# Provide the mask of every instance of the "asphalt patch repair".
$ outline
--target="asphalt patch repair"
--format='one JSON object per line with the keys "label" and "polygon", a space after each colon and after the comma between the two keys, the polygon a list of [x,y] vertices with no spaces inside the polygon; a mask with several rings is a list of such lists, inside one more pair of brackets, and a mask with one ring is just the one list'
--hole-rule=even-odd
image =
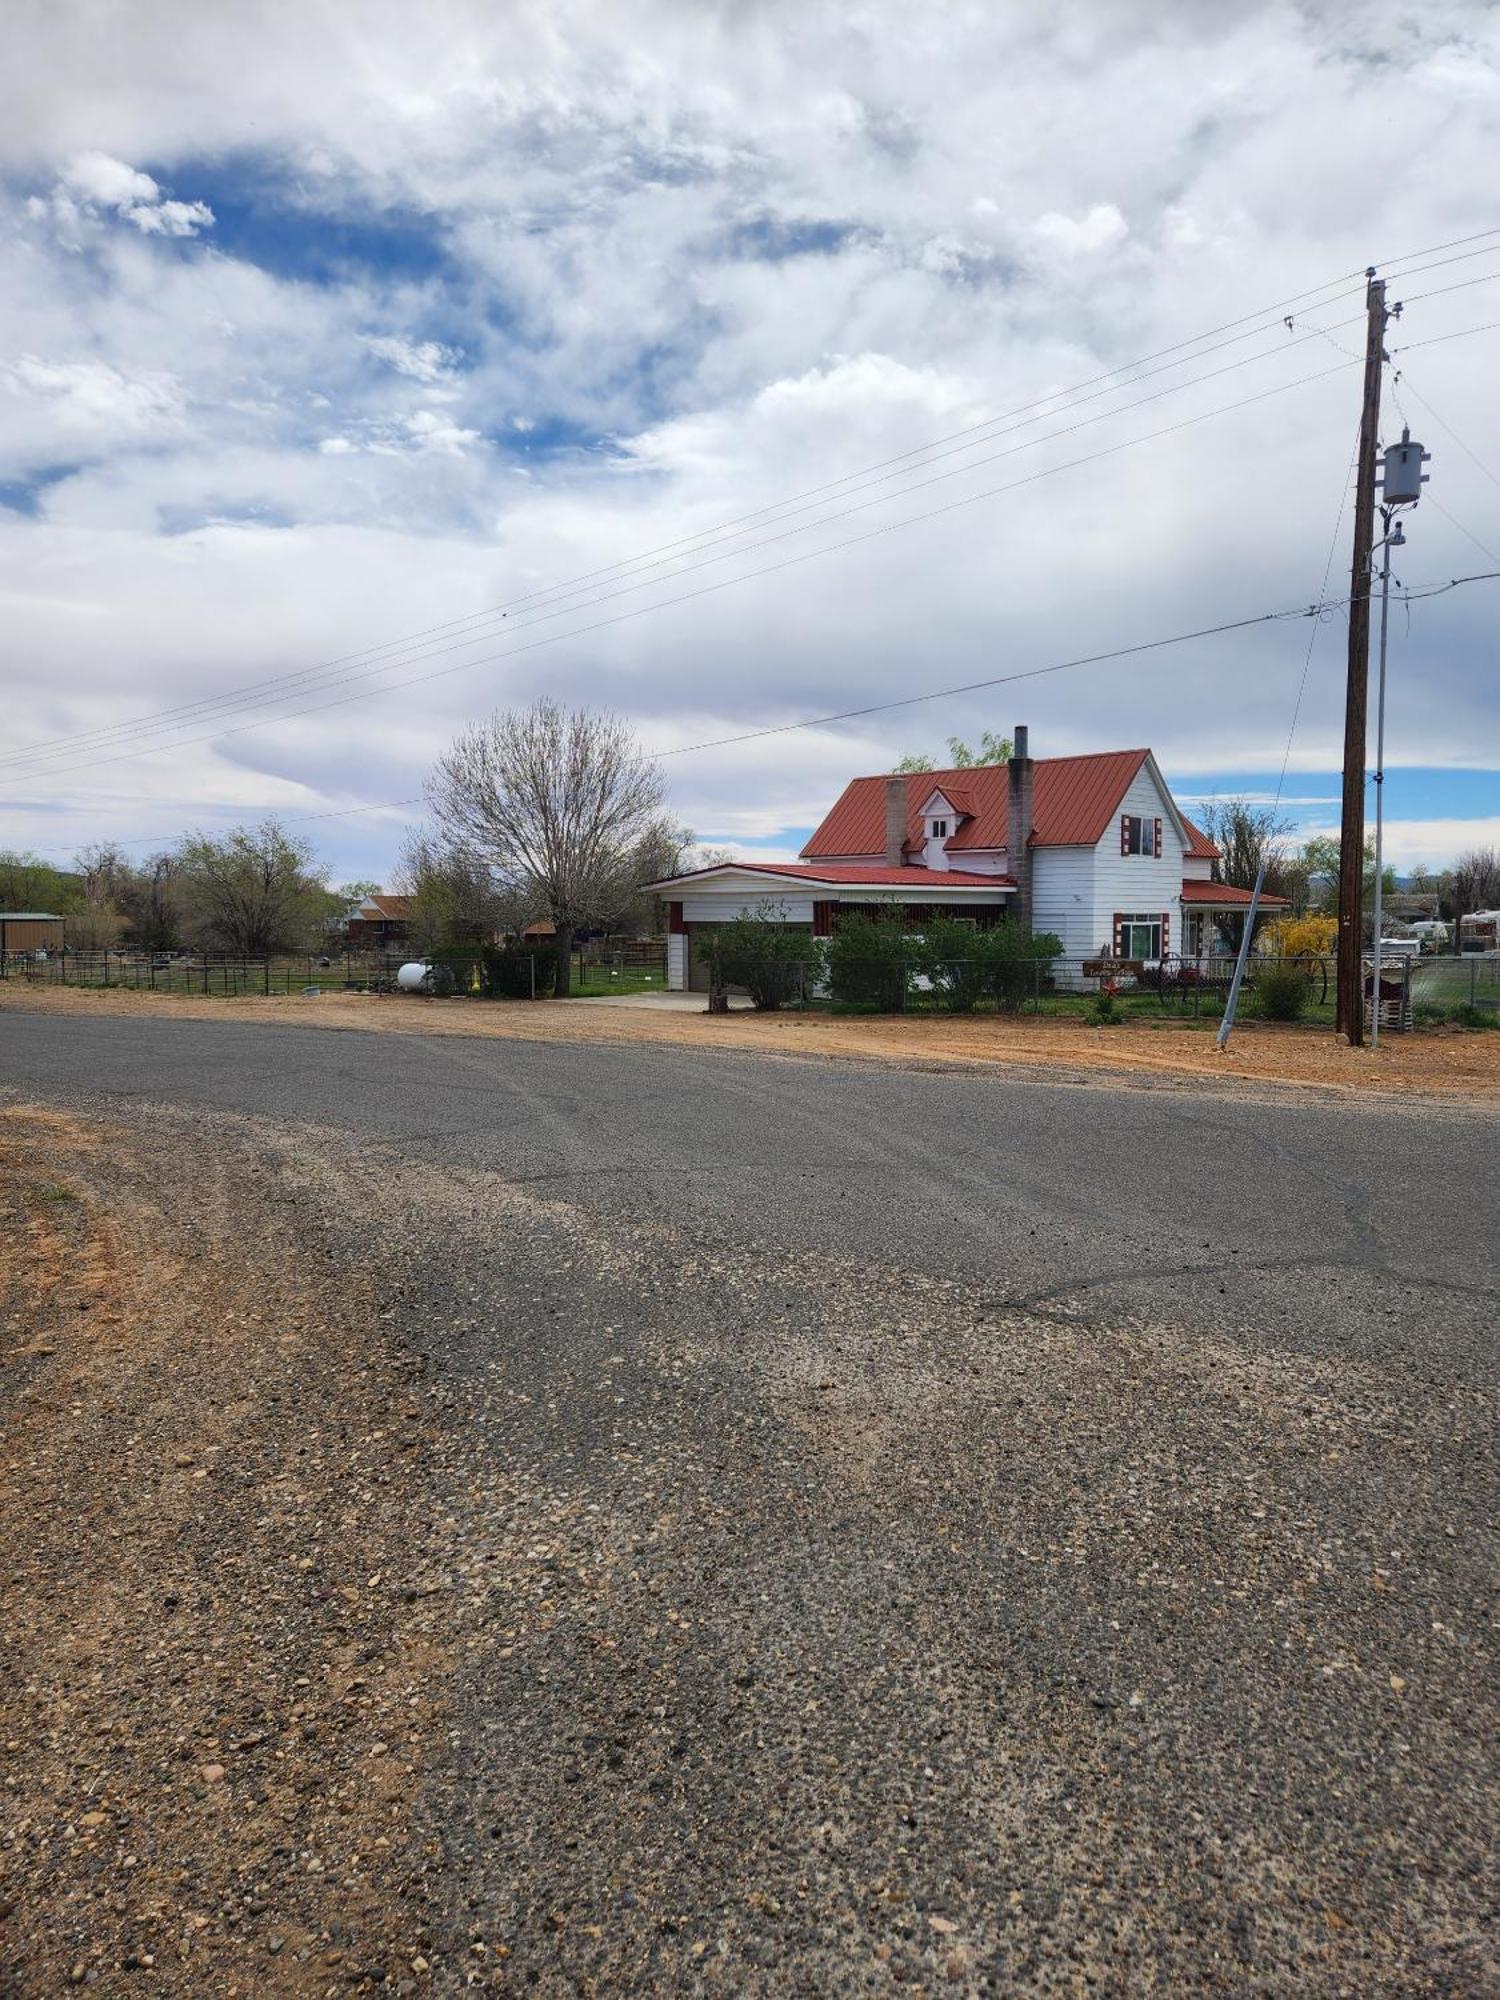
{"label": "asphalt patch repair", "polygon": [[437,1166],[310,1128],[214,1113],[13,1104],[0,1118],[5,1662],[0,1667],[0,1988],[247,1995],[486,1990],[554,1994],[1475,1994],[1496,1989],[1487,1875],[1496,1815],[1485,1606],[1494,1398],[1420,1364],[1280,1350],[1054,1299],[1045,1311],[1009,1312],[956,1280],[593,1212],[480,1169]]}

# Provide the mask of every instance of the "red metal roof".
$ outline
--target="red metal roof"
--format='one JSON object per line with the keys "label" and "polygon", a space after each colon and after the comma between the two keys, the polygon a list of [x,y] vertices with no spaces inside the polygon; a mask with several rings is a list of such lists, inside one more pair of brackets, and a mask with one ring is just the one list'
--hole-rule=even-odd
{"label": "red metal roof", "polygon": [[[1032,845],[1095,845],[1150,752],[1143,748],[1089,755],[1035,760]],[[958,806],[955,790],[969,803],[970,815],[948,841],[949,851],[1004,848],[1007,844],[1008,776],[1005,764],[904,774],[908,817],[906,847],[922,845],[920,809],[934,790],[941,790]],[[805,857],[883,855],[886,776],[876,775],[853,779],[801,852]]]}
{"label": "red metal roof", "polygon": [[769,863],[743,861],[718,864],[646,886],[659,892],[681,883],[734,869],[834,886],[911,888],[928,893],[948,887],[993,889],[1005,893],[1017,886],[1012,876],[961,870],[937,870],[918,865],[892,867],[877,865],[812,865],[801,863]]}
{"label": "red metal roof", "polygon": [[[1252,890],[1221,883],[1192,879],[1182,883],[1181,901],[1186,905],[1194,904],[1223,908],[1235,908],[1248,907],[1252,898]],[[1263,892],[1260,898],[1260,907],[1283,909],[1289,907],[1288,900]]]}
{"label": "red metal roof", "polygon": [[1181,817],[1190,837],[1190,843],[1185,851],[1187,856],[1200,859],[1216,860],[1220,858],[1220,851],[1215,843],[1184,814]]}

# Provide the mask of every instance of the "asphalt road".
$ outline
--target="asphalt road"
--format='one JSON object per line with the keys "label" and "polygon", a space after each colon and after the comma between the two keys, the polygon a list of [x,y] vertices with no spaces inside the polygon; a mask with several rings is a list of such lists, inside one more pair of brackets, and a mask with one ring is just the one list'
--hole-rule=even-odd
{"label": "asphalt road", "polygon": [[165,1105],[207,1146],[223,1113],[294,1124],[306,1136],[307,1192],[354,1251],[386,1261],[396,1327],[432,1370],[455,1444],[446,1496],[478,1546],[546,1520],[543,1608],[510,1605],[509,1641],[468,1651],[449,1764],[421,1801],[443,1847],[442,1920],[458,1953],[471,1926],[521,1990],[818,1993],[917,1991],[1396,1993],[1489,1991],[1497,1968],[1483,1887],[1495,1829],[1493,1665],[1486,1620],[1493,1561],[1496,1120],[1479,1112],[804,1062],[681,1051],[6,1014],[0,1021],[0,1085],[144,1119]]}

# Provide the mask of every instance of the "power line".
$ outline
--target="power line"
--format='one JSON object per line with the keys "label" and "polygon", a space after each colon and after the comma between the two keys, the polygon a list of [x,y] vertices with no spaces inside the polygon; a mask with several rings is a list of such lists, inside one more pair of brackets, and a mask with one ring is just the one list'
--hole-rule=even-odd
{"label": "power line", "polygon": [[1490,331],[1500,328],[1500,320],[1458,330],[1430,337],[1392,349],[1392,356],[1405,354],[1417,349]]}
{"label": "power line", "polygon": [[[1059,673],[1077,667],[1109,663],[1205,638],[1298,618],[1320,619],[1326,612],[1344,607],[1350,600],[1343,598],[1272,611],[1048,665],[785,724],[771,725],[734,735],[651,752],[658,758],[686,755],[810,729]],[[283,818],[282,825],[301,825],[424,804],[425,798],[413,797]],[[1476,573],[1400,592],[1398,600],[1408,603],[1447,593],[1470,584],[1500,579],[1500,570]],[[113,843],[118,846],[147,845],[173,839],[172,831],[136,837]],[[42,851],[69,852],[68,848],[56,844]]]}
{"label": "power line", "polygon": [[[352,654],[328,663],[323,667],[303,669],[215,697],[207,697],[147,716],[55,738],[44,744],[29,746],[0,756],[0,766],[14,768],[21,765],[41,762],[70,748],[87,745],[102,748],[138,735],[155,734],[160,728],[208,718],[208,711],[218,708],[228,713],[238,709],[248,710],[271,705],[285,694],[313,692],[318,685],[333,686],[372,676],[423,657],[435,657],[485,642],[496,634],[485,632],[442,646],[419,645],[416,641],[424,637],[438,637],[462,624],[472,624],[481,619],[492,621],[497,618],[509,618],[511,608],[524,608],[529,603],[536,614],[515,625],[512,629],[525,629],[526,625],[540,623],[547,617],[567,615],[569,610],[586,609],[588,605],[543,610],[536,601],[550,596],[566,596],[582,590],[585,586],[580,582],[574,585],[557,586],[550,592],[544,591],[532,593],[531,599],[513,599],[509,608],[473,615],[467,620],[453,621],[451,626],[430,628],[428,635],[418,634],[412,642],[390,642],[386,648],[376,648],[365,654]],[[1101,422],[1205,381],[1281,351],[1289,344],[1299,344],[1322,330],[1311,329],[1292,343],[1279,342],[1277,348],[1264,350],[1218,370],[1210,371],[1158,392],[1150,397],[1140,398],[1079,422],[1011,447],[1011,452],[1030,449],[1093,423]],[[670,581],[673,576],[690,573],[691,568],[702,566],[688,561],[688,556],[702,551],[689,551],[681,544],[668,544],[667,548],[683,547],[681,558],[660,557],[649,566],[658,567],[666,560],[680,559],[684,566],[661,577],[647,579],[647,584],[631,584],[609,595],[626,595],[629,589],[642,588],[654,581]],[[1007,452],[969,461],[940,477],[958,477],[1001,456],[1011,455]],[[803,528],[791,532],[803,532],[842,518],[858,509],[842,509],[804,524]],[[632,558],[613,566],[613,571],[605,570],[591,573],[602,582],[612,574],[629,575],[629,564],[643,559]],[[956,446],[952,451],[929,459],[928,463],[936,463],[940,457],[971,451],[987,440],[975,438],[967,445]],[[814,492],[828,492],[840,484],[856,492],[864,489],[850,484],[861,475],[851,474]],[[903,493],[918,490],[936,479],[910,484],[882,497],[886,499],[899,499]],[[752,552],[756,548],[767,545],[765,538],[710,560],[724,560],[735,554]],[[1110,394],[1136,386],[1135,382],[1113,384],[1095,394]],[[684,538],[684,543],[696,539],[709,548],[716,545],[705,538],[717,531],[707,530],[698,537]],[[261,688],[275,688],[277,692],[266,695],[258,702],[247,698]],[[1235,342],[1225,341],[1191,358],[1197,360]],[[787,507],[777,518],[788,518],[790,513],[806,511],[803,507]],[[373,656],[382,650],[392,653],[392,658],[377,662]],[[1075,402],[1051,413],[1060,416],[1079,405]],[[737,530],[721,539],[733,540],[748,530]],[[866,484],[883,484],[897,475],[872,480]],[[363,659],[372,660],[367,667],[356,667],[353,663]],[[607,601],[597,595],[597,584],[590,602]],[[991,420],[990,428],[1007,420],[998,418]],[[336,670],[341,666],[352,667],[352,671],[340,673]],[[747,515],[739,518],[744,521],[755,520],[757,516]],[[923,466],[911,466],[908,471],[923,471]],[[1080,402],[1093,401],[1095,396],[1079,398]],[[774,509],[762,509],[761,514],[775,513]],[[1151,376],[1138,376],[1135,381],[1148,380]],[[1235,340],[1251,337],[1240,333]],[[1270,330],[1258,326],[1251,331]],[[923,447],[922,451],[930,451],[934,447]],[[910,458],[918,454],[911,453],[903,456]],[[1155,369],[1152,374],[1168,371]],[[1179,362],[1170,365],[1174,367],[1184,365]],[[1038,417],[1031,422],[1045,421]],[[1015,428],[1027,428],[1024,423]]]}
{"label": "power line", "polygon": [[[907,515],[858,534],[736,575],[571,629],[401,681],[377,691],[388,693],[427,683],[470,668],[512,658],[569,639],[575,639],[661,609],[685,603],[734,585],[802,564],[1036,482],[1194,426],[1211,418],[1245,408],[1343,371],[1348,364],[1343,363],[1184,419],[1150,433],[1121,441],[1077,458],[957,499],[914,515]],[[82,769],[94,770],[162,749],[183,749],[204,742],[220,740],[303,715],[322,712],[363,698],[371,690],[358,690],[275,717],[103,758],[91,757],[77,765],[24,773],[52,779]],[[821,525],[842,517],[830,516]],[[863,506],[845,512],[865,511]]]}
{"label": "power line", "polygon": [[[708,555],[701,562],[688,563],[664,576],[645,583],[627,583],[617,590],[598,593],[590,600],[569,610],[545,611],[536,617],[512,626],[512,632],[522,632],[558,617],[570,616],[575,611],[587,610],[660,583],[667,583],[740,556],[753,554],[758,550],[850,517],[924,489],[973,472],[983,466],[1051,442],[1098,423],[1159,401],[1227,374],[1284,350],[1286,342],[1264,350],[1164,389],[1113,410],[1082,419],[1036,438],[1028,440],[927,479],[912,482],[894,492],[822,515],[815,521],[763,537],[759,541],[716,555]],[[146,723],[118,725],[118,732],[113,741],[84,745],[71,743],[66,739],[12,753],[8,759],[0,758],[0,763],[22,778],[32,776],[47,777],[63,775],[84,765],[58,766],[55,762],[56,757],[67,755],[69,751],[88,747],[87,767],[93,768],[99,765],[121,761],[133,756],[154,754],[155,750],[177,747],[181,744],[215,740],[216,736],[243,733],[245,728],[260,728],[302,713],[314,712],[317,707],[336,705],[329,703],[291,711],[281,715],[267,716],[261,721],[230,730],[214,731],[202,736],[176,739],[146,744],[141,748],[110,757],[100,757],[97,752],[102,749],[114,750],[118,744],[138,736],[159,735],[163,729],[190,725],[190,719],[184,716],[175,723]],[[324,680],[321,687],[309,685],[303,692],[320,692],[355,681],[370,679],[375,674],[389,672],[404,664],[411,664],[418,660],[442,657],[449,653],[464,651],[476,644],[485,643],[482,637],[441,646],[418,649],[408,661],[393,660],[382,666],[356,670],[352,673],[332,676]],[[531,648],[520,647],[458,663],[444,672],[462,671],[509,656],[509,651],[525,651]],[[408,681],[360,689],[346,699],[361,699],[371,694],[386,693],[417,682]],[[244,713],[279,702],[283,697],[278,694],[238,705]],[[1035,479],[1052,476],[1054,472],[1090,462],[1090,458],[1106,453],[1067,462],[1061,466],[1044,469],[1030,478]],[[1322,379],[1316,374],[1265,393],[1276,394],[1286,388],[1300,386],[1300,382]],[[1151,433],[1133,442],[1145,442],[1180,426],[1169,426],[1165,430]],[[1311,329],[1291,344],[1301,344],[1323,330]],[[1011,490],[1011,486],[1002,486],[972,497],[981,498],[995,493]],[[1029,479],[1012,482],[1012,486],[1029,483]],[[1243,406],[1236,403],[1224,407],[1231,410]],[[764,574],[763,569],[746,573],[750,575]],[[553,637],[566,638],[574,634],[564,633]],[[417,676],[417,681],[438,676]],[[680,600],[667,599],[661,601],[669,604]],[[1108,448],[1111,452],[1123,448],[1117,446]],[[640,608],[648,610],[656,607],[649,605]],[[929,518],[920,514],[913,519]],[[832,552],[824,549],[813,554]],[[205,715],[196,720],[210,720]],[[841,543],[833,547],[847,546]]]}
{"label": "power line", "polygon": [[1392,384],[1392,394],[1400,408],[1398,388],[1403,388],[1426,410],[1428,414],[1492,484],[1500,488],[1500,478],[1474,451],[1461,434],[1448,424],[1412,382],[1406,370],[1401,369]]}
{"label": "power line", "polygon": [[[247,684],[234,694],[203,698],[196,702],[176,706],[130,723],[107,725],[55,739],[48,745],[30,746],[30,752],[42,752],[71,743],[98,742],[114,738],[122,733],[134,733],[152,721],[162,722],[171,717],[202,716],[213,707],[231,709],[242,705],[246,695],[270,687],[309,692],[313,682],[339,666],[373,658],[380,653],[409,651],[417,641],[507,616],[510,609],[569,592],[591,581],[630,569],[676,550],[686,551],[691,545],[784,510],[798,501],[809,500],[890,466],[903,464],[933,452],[938,446],[960,437],[983,430],[993,430],[996,425],[1067,397],[1078,397],[1083,390],[1173,353],[1179,353],[1238,326],[1246,326],[1288,306],[1311,300],[1359,274],[1351,272],[1236,320],[1228,322],[1148,355],[1141,360],[1123,364],[1070,390],[1054,392],[1001,417],[989,419],[910,451],[796,496],[793,501],[780,503],[737,517],[715,529],[708,529],[645,553],[579,576],[567,584],[553,586],[513,600],[508,606],[499,606],[425,629],[400,640],[393,640],[363,651],[341,656],[319,667],[302,669]],[[1500,234],[1500,228],[1490,228],[1446,243],[1403,254],[1389,261],[1399,263],[1486,240]],[[1442,263],[1460,262],[1463,258],[1486,254],[1484,250],[1467,250],[1459,257],[1440,259]],[[1436,264],[1419,264],[1399,276],[1409,276],[1426,269],[1437,268]],[[1336,301],[1329,299],[1321,302],[1326,305]],[[28,752],[13,754],[24,757]],[[1129,387],[1128,382],[1116,386]]]}

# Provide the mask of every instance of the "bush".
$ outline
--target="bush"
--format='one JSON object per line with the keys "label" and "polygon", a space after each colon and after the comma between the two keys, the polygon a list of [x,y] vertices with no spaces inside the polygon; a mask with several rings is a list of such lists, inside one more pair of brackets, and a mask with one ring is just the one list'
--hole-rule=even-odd
{"label": "bush", "polygon": [[488,946],[483,950],[480,969],[481,989],[487,998],[529,999],[546,990],[551,983],[554,969],[550,963],[535,968],[536,977],[533,983],[535,953],[513,947]]}
{"label": "bush", "polygon": [[1415,1005],[1413,1009],[1413,1022],[1426,1026],[1453,1026],[1469,1030],[1500,1029],[1500,1013],[1488,1012],[1467,1003],[1445,1005],[1433,1003]]}
{"label": "bush", "polygon": [[786,928],[779,916],[760,918],[746,916],[716,927],[709,945],[717,983],[744,987],[757,1010],[774,1011],[792,999],[800,998],[817,962],[818,947],[807,933]]}
{"label": "bush", "polygon": [[1301,917],[1286,916],[1267,926],[1257,940],[1257,951],[1266,956],[1312,960],[1331,957],[1337,948],[1337,917],[1311,914]]}
{"label": "bush", "polygon": [[1099,992],[1094,998],[1088,1010],[1086,1018],[1090,1024],[1098,1026],[1118,1025],[1123,1018],[1118,1000],[1113,992],[1106,989]]}
{"label": "bush", "polygon": [[1282,964],[1267,968],[1256,976],[1255,991],[1257,1010],[1263,1019],[1290,1022],[1299,1019],[1310,998],[1310,982],[1306,973],[1296,965]]}
{"label": "bush", "polygon": [[893,911],[873,918],[846,916],[825,946],[828,984],[834,1002],[883,1012],[904,1011],[910,970],[922,949],[917,941],[907,938],[901,913]]}

